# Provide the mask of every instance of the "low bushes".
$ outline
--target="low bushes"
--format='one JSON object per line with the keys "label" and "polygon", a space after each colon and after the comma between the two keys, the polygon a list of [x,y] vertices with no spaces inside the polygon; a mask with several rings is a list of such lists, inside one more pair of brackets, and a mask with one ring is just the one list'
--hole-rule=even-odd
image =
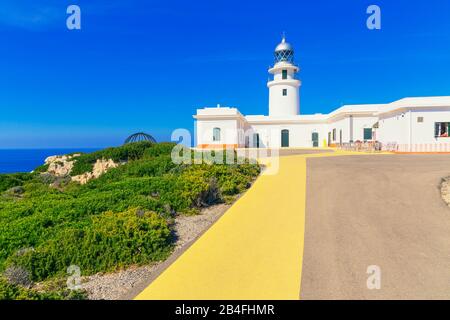
{"label": "low bushes", "polygon": [[[75,162],[71,172],[72,177],[81,174],[92,171],[93,166],[98,159],[111,159],[115,162],[126,162],[134,160],[141,159],[146,152],[151,152],[147,149],[152,149],[153,143],[146,141],[143,142],[131,143],[125,145],[118,148],[109,148],[91,153],[82,154],[78,157],[74,157]],[[154,148],[156,151],[162,149],[163,152],[165,148],[160,146]]]}
{"label": "low bushes", "polygon": [[15,187],[21,186],[26,182],[32,179],[33,175],[29,173],[16,173],[12,174],[0,174],[0,193],[12,188]]}
{"label": "low bushes", "polygon": [[[203,207],[229,199],[246,190],[252,181],[259,173],[259,166],[246,163],[238,165],[202,164],[173,164],[170,154],[174,144],[133,143],[122,147],[106,149],[92,154],[84,154],[76,158],[76,175],[100,158],[127,162],[84,185],[72,182],[55,187],[54,179],[46,173],[0,175],[0,273],[9,268],[22,268],[28,271],[33,282],[65,276],[67,266],[78,265],[84,275],[121,268],[134,264],[142,264],[163,259],[169,254],[173,246],[171,232],[172,220],[175,214],[195,214]],[[15,287],[4,287],[7,296],[12,290],[16,296],[27,295]]]}
{"label": "low bushes", "polygon": [[44,242],[37,247],[23,252],[17,252],[9,257],[5,264],[23,268],[29,272],[33,281],[41,281],[56,275],[65,276],[68,265],[76,265],[80,267],[82,274],[91,274],[101,271],[113,270],[128,265],[161,260],[167,256],[170,250],[171,233],[166,220],[160,217],[155,213],[131,209],[121,213],[113,213],[109,211],[99,215],[91,217],[89,221],[60,230],[53,238]]}
{"label": "low bushes", "polygon": [[27,289],[18,285],[11,284],[4,278],[0,276],[0,300],[77,300],[86,299],[85,294],[79,291],[74,290],[74,291],[66,289],[64,290],[60,289],[60,290],[41,292],[37,291],[38,290]]}

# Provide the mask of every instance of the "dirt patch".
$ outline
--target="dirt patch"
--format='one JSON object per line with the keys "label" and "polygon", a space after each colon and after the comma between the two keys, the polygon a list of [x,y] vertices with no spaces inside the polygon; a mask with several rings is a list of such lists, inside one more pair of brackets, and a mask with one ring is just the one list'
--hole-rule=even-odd
{"label": "dirt patch", "polygon": [[442,179],[441,188],[441,194],[442,198],[447,205],[450,206],[450,177],[447,177]]}
{"label": "dirt patch", "polygon": [[88,299],[95,300],[118,300],[130,290],[136,286],[140,281],[154,271],[158,265],[158,263],[151,265],[136,267],[134,266],[122,271],[106,274],[96,274],[82,279],[82,288],[88,293]]}
{"label": "dirt patch", "polygon": [[88,294],[88,298],[94,300],[109,300],[130,299],[144,288],[175,259],[184,251],[220,217],[232,205],[226,204],[219,204],[203,209],[199,215],[193,216],[180,216],[175,219],[175,224],[174,228],[177,239],[175,245],[175,250],[167,260],[149,265],[137,267],[135,266],[119,272],[104,274],[101,273],[83,278],[82,282],[82,286]]}
{"label": "dirt patch", "polygon": [[190,216],[180,216],[176,219],[175,224],[175,232],[177,236],[176,246],[175,251],[182,249],[185,245],[194,240],[204,231],[210,227],[231,205],[225,204],[220,204],[203,209],[200,215]]}

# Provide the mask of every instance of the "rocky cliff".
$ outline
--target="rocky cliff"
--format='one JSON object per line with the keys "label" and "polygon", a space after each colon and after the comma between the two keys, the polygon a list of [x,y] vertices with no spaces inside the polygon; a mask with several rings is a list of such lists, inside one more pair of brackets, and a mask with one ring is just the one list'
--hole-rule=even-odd
{"label": "rocky cliff", "polygon": [[51,174],[57,177],[64,177],[71,176],[70,177],[72,181],[78,182],[81,184],[85,184],[92,179],[97,178],[112,168],[116,168],[119,164],[110,159],[97,159],[93,167],[92,172],[87,172],[80,175],[70,176],[70,175],[76,159],[81,154],[75,154],[71,155],[53,156],[47,158],[44,163],[48,166],[47,173]]}

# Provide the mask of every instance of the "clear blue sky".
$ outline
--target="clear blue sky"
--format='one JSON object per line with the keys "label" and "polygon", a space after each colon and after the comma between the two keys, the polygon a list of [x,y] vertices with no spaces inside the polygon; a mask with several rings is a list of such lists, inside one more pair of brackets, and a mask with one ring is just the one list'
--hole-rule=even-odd
{"label": "clear blue sky", "polygon": [[[329,112],[342,104],[388,102],[408,96],[450,95],[450,0],[413,1],[393,0],[238,1],[88,0],[2,0],[0,6],[0,148],[77,147],[100,147],[120,144],[128,134],[138,131],[149,132],[159,140],[168,140],[174,128],[194,129],[192,115],[197,107],[223,105],[238,107],[245,114],[266,114],[268,109],[267,68],[273,61],[273,50],[284,30],[296,51],[296,60],[301,68],[301,113]],[[82,31],[69,31],[66,27],[66,7],[77,3],[82,9]],[[372,3],[382,8],[382,31],[371,31],[366,28],[366,8]]]}

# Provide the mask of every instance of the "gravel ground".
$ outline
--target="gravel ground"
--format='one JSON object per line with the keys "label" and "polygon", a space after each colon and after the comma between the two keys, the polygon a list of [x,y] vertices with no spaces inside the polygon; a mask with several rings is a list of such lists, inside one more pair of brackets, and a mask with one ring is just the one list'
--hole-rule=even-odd
{"label": "gravel ground", "polygon": [[[136,287],[142,286],[143,283],[147,283],[151,278],[155,276],[155,273],[164,262],[163,261],[149,265],[137,267],[131,267],[125,270],[113,273],[103,274],[100,273],[92,276],[86,277],[82,279],[82,287],[87,291],[89,300],[117,300],[129,296],[131,291],[136,290]],[[180,216],[176,218],[174,227],[177,237],[175,249],[171,257],[180,254],[180,252],[187,249],[193,241],[211,226],[230,206],[226,204],[219,204],[202,210],[201,215],[191,216]]]}

